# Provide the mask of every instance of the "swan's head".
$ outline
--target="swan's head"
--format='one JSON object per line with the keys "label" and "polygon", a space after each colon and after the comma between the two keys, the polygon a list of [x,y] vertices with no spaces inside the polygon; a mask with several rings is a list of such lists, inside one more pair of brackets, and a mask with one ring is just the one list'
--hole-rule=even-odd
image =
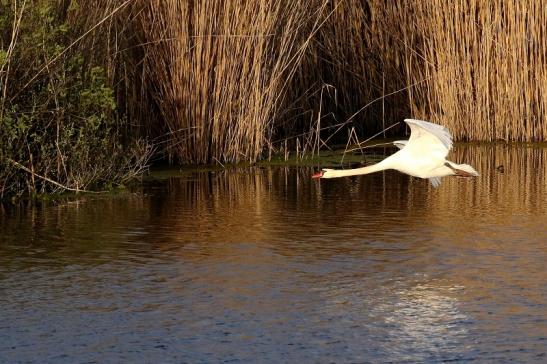
{"label": "swan's head", "polygon": [[334,171],[336,170],[330,169],[322,169],[311,176],[313,177],[311,178],[331,178],[335,177],[334,175]]}

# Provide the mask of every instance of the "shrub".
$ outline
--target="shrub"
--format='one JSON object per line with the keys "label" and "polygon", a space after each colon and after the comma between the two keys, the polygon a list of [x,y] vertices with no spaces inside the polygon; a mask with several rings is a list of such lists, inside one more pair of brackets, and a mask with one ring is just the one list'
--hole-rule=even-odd
{"label": "shrub", "polygon": [[104,52],[104,40],[97,35],[91,35],[91,41],[82,41],[70,47],[82,32],[82,24],[77,22],[79,7],[76,2],[7,0],[0,3],[0,196],[44,193],[66,189],[81,190],[122,183],[140,172],[145,167],[151,149],[144,141],[127,138],[128,120],[118,115],[112,83],[111,70],[106,65],[107,57],[96,56],[96,52]]}

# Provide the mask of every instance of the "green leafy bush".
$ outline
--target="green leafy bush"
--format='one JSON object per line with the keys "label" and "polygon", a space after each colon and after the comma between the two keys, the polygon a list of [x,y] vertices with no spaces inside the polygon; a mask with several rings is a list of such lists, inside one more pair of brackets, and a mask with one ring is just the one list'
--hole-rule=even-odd
{"label": "green leafy bush", "polygon": [[32,1],[2,0],[0,4],[0,198],[15,195],[45,193],[64,189],[83,190],[101,188],[105,185],[119,184],[139,174],[146,165],[152,148],[143,141],[130,137],[131,129],[127,120],[118,115],[111,74],[114,70],[105,67],[107,56],[97,55],[97,48],[103,52],[101,34],[91,35],[94,39],[73,44],[85,30],[77,21],[79,8],[74,1],[62,2],[51,0]]}

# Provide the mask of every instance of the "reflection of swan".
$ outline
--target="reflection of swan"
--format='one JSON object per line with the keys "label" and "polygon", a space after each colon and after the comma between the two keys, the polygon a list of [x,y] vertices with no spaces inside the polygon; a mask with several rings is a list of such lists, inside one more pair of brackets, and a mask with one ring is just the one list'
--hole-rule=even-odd
{"label": "reflection of swan", "polygon": [[411,130],[409,141],[398,141],[394,143],[400,150],[377,164],[360,168],[343,170],[323,169],[312,176],[316,178],[332,178],[372,173],[383,170],[394,169],[412,176],[422,178],[427,178],[435,188],[440,185],[440,177],[456,175],[457,176],[466,177],[479,176],[474,168],[466,164],[456,164],[445,159],[452,146],[452,137],[449,131],[443,126],[420,120],[405,119]]}

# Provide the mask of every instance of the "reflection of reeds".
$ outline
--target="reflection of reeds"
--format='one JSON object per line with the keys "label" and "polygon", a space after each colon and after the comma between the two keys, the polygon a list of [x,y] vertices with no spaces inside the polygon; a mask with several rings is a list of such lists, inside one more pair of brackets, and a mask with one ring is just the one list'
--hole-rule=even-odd
{"label": "reflection of reeds", "polygon": [[[439,189],[433,189],[426,180],[417,179],[392,171],[356,177],[317,181],[310,178],[311,168],[276,167],[268,168],[255,167],[217,172],[202,172],[169,179],[161,189],[150,189],[151,195],[137,195],[126,198],[92,200],[22,213],[17,216],[0,212],[0,236],[12,236],[16,231],[23,236],[51,236],[59,241],[69,237],[109,245],[103,239],[105,235],[113,236],[118,232],[126,232],[129,240],[146,241],[172,249],[190,242],[199,243],[203,254],[220,254],[224,242],[259,242],[264,243],[307,242],[302,248],[314,250],[309,241],[319,244],[323,241],[329,252],[335,251],[330,240],[334,233],[335,239],[396,241],[402,238],[397,232],[427,230],[440,226],[447,235],[461,229],[454,219],[469,225],[481,226],[487,218],[494,222],[490,226],[509,220],[514,216],[536,214],[545,216],[547,203],[547,149],[518,145],[499,144],[495,145],[466,146],[458,145],[449,157],[456,162],[467,162],[475,166],[482,176],[473,180],[445,177]],[[495,168],[504,165],[503,174]],[[94,233],[87,233],[92,226]]]}
{"label": "reflection of reeds", "polygon": [[[481,175],[474,183],[456,178],[444,178],[443,183],[449,185],[442,187],[440,192],[431,201],[431,208],[439,210],[446,209],[460,209],[464,213],[480,213],[492,207],[503,209],[502,213],[509,216],[527,211],[534,211],[544,208],[547,198],[547,149],[535,147],[525,147],[521,145],[505,144],[457,147],[451,155],[452,160],[463,161],[474,166]],[[451,190],[456,189],[455,193],[446,193],[443,188]],[[503,166],[503,173],[497,167]]]}
{"label": "reflection of reeds", "polygon": [[[417,179],[392,171],[364,176],[322,181],[311,180],[309,169],[269,168],[264,169],[256,168],[218,173],[200,173],[187,180],[173,179],[169,181],[170,197],[165,199],[162,206],[153,215],[159,220],[180,228],[181,233],[175,240],[189,241],[202,238],[214,241],[271,241],[290,233],[297,240],[306,240],[310,234],[328,234],[333,229],[343,228],[351,235],[359,228],[367,227],[366,236],[382,237],[384,232],[392,229],[392,217],[397,215],[399,227],[416,225],[424,226],[423,220],[432,221],[439,218],[447,224],[451,223],[447,216],[482,216],[490,214],[504,220],[514,214],[542,210],[546,204],[547,188],[547,149],[543,148],[497,144],[482,146],[468,146],[458,145],[449,157],[456,162],[467,162],[475,166],[482,175],[476,179],[444,178],[440,188],[434,190],[426,180]],[[503,174],[495,168],[504,165]]]}

